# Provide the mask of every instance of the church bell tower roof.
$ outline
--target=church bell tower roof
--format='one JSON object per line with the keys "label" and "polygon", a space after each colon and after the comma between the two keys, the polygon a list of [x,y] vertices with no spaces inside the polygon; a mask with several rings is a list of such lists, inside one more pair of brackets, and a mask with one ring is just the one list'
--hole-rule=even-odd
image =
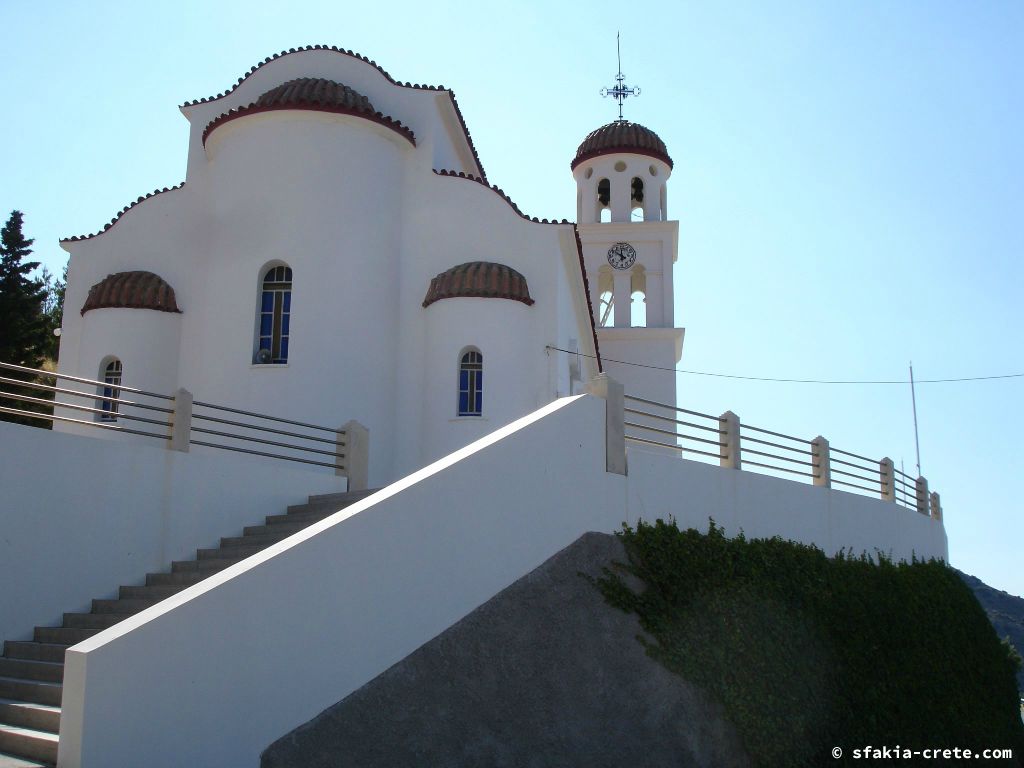
{"label": "church bell tower roof", "polygon": [[618,120],[605,125],[591,132],[580,145],[571,166],[573,170],[579,165],[589,159],[607,154],[624,153],[645,155],[664,161],[671,169],[673,165],[665,144],[655,132],[639,124],[624,120]]}

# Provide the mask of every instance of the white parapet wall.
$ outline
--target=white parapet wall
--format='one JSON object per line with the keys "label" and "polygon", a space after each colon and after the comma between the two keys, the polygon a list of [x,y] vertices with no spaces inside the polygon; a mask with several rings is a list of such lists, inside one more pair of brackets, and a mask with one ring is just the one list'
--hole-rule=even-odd
{"label": "white parapet wall", "polygon": [[947,556],[943,523],[879,500],[641,451],[628,452],[628,476],[607,471],[605,400],[589,395],[561,399],[418,471],[367,498],[68,650],[66,657],[59,768],[207,765],[223,768],[254,768],[267,745],[365,684],[588,531],[616,531],[623,522],[673,517],[682,525],[706,530],[709,516],[732,534],[742,529],[749,537],[777,535],[817,545],[827,551],[885,552],[897,559]]}
{"label": "white parapet wall", "polygon": [[589,530],[612,531],[620,525],[626,497],[622,476],[605,474],[604,401],[587,396],[560,400],[391,485],[384,490],[68,650],[66,657],[59,765],[69,768],[112,766],[254,768],[264,747],[381,673]]}
{"label": "white parapet wall", "polygon": [[630,519],[675,519],[679,527],[708,531],[709,517],[731,537],[742,531],[747,538],[768,538],[776,536],[817,546],[830,556],[842,551],[858,556],[864,553],[874,558],[879,552],[895,561],[916,559],[948,559],[947,537],[942,522],[889,501],[750,472],[681,459],[653,451],[631,448],[628,453]]}
{"label": "white parapet wall", "polygon": [[0,640],[30,640],[34,626],[60,625],[63,612],[89,612],[91,599],[116,598],[119,585],[141,584],[146,573],[167,569],[171,561],[193,558],[198,547],[217,547],[221,536],[240,535],[243,526],[260,523],[265,515],[283,513],[287,505],[305,502],[308,495],[345,491],[347,481],[328,470],[315,471],[297,464],[208,449],[189,453],[165,450],[158,444],[132,443],[62,433],[0,421],[0,629]]}

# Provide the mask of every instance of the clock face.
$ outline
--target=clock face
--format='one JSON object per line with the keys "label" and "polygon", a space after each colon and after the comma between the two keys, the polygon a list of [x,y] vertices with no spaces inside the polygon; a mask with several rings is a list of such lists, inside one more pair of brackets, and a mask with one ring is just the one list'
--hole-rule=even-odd
{"label": "clock face", "polygon": [[620,242],[609,248],[607,258],[608,262],[613,268],[621,270],[630,268],[636,261],[636,251],[629,243]]}

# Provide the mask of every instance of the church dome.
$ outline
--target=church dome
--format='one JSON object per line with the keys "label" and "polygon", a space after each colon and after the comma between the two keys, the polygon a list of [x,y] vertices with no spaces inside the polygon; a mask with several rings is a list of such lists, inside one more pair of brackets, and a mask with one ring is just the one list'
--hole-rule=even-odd
{"label": "church dome", "polygon": [[298,78],[277,86],[261,95],[254,104],[258,108],[280,108],[304,105],[314,105],[326,107],[341,108],[353,111],[375,113],[374,108],[367,97],[357,92],[346,85],[330,80],[321,78]]}
{"label": "church dome", "polygon": [[421,306],[426,307],[438,300],[459,297],[499,298],[519,301],[529,306],[533,304],[525,277],[517,271],[505,265],[491,262],[478,261],[465,263],[451,268],[433,278]]}
{"label": "church dome", "polygon": [[148,309],[165,312],[181,313],[176,303],[174,288],[156,274],[146,271],[129,271],[109,275],[103,280],[91,287],[86,301],[81,311],[82,316],[89,310],[104,308],[131,308]]}
{"label": "church dome", "polygon": [[673,163],[667,152],[666,145],[655,132],[639,124],[627,121],[615,121],[599,128],[587,135],[579,147],[571,166],[573,170],[582,162],[598,156],[616,153],[628,153],[646,155],[663,161],[672,169]]}

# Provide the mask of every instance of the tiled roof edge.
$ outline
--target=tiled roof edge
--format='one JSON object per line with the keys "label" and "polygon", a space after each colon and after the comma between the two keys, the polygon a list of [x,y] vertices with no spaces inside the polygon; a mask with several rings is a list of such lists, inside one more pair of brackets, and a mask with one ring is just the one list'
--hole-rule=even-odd
{"label": "tiled roof edge", "polygon": [[638,147],[611,147],[592,150],[575,158],[570,165],[570,169],[574,170],[581,164],[591,159],[602,156],[612,154],[633,154],[646,156],[659,160],[666,163],[670,169],[674,169],[674,164],[671,158],[667,153],[663,153],[653,149]]}
{"label": "tiled roof edge", "polygon": [[486,179],[461,172],[443,169],[432,169],[436,175],[459,178],[473,181],[491,190],[501,197],[521,218],[534,223],[565,225],[571,224],[572,222],[564,219],[560,221],[546,218],[531,217],[521,211],[517,204],[500,188],[489,183]]}
{"label": "tiled roof edge", "polygon": [[176,190],[181,189],[186,185],[184,181],[179,184],[174,186],[157,189],[152,192],[140,197],[136,200],[125,207],[108,223],[101,230],[91,234],[73,236],[60,239],[60,243],[82,241],[96,237],[108,231],[112,226],[118,222],[123,215],[136,206],[144,201],[163,193]]}
{"label": "tiled roof edge", "polygon": [[301,52],[319,50],[330,51],[356,59],[368,64],[376,69],[391,83],[397,86],[419,90],[438,91],[445,91],[449,94],[468,143],[482,176],[486,179],[486,174],[453,92],[442,85],[435,86],[398,81],[373,60],[349,49],[342,49],[336,46],[318,45],[309,45],[289,49],[268,57],[250,69],[246,74],[239,78],[234,86],[217,95],[185,102],[180,107],[187,107],[212,102],[225,97],[232,93],[249,77],[259,69],[273,61],[287,55]]}
{"label": "tiled roof edge", "polygon": [[416,146],[415,136],[412,130],[400,122],[380,112],[372,112],[346,107],[300,102],[276,104],[265,106],[258,106],[255,102],[249,105],[232,110],[219,116],[207,125],[202,136],[202,142],[204,146],[209,135],[220,126],[237,118],[259,113],[274,111],[293,110],[315,111],[356,116],[379,124],[394,131],[408,140],[412,145]]}

